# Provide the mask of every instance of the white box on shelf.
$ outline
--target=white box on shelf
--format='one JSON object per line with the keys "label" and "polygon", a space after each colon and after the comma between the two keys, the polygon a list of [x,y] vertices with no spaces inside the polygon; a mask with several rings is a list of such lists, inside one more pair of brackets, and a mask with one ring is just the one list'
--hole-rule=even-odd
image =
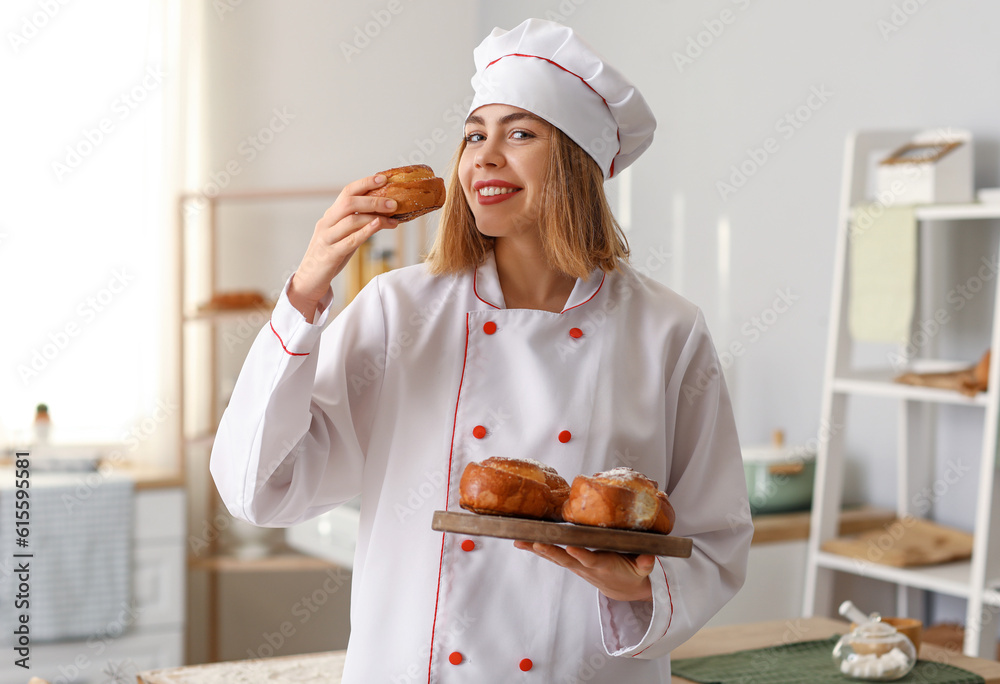
{"label": "white box on shelf", "polygon": [[1000,188],[983,188],[977,191],[977,198],[980,203],[995,204],[1000,203]]}
{"label": "white box on shelf", "polygon": [[949,129],[945,132],[928,131],[915,136],[910,142],[895,150],[877,165],[877,187],[879,200],[886,205],[905,205],[939,203],[967,203],[973,201],[973,162],[971,134],[967,131],[957,131]]}

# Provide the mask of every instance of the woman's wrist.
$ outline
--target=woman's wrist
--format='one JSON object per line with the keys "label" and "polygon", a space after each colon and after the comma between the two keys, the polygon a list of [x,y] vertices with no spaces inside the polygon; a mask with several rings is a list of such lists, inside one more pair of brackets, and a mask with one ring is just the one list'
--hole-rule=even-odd
{"label": "woman's wrist", "polygon": [[[310,324],[313,322],[323,296],[325,296],[325,292],[317,298],[309,293],[300,291],[296,286],[295,277],[293,273],[287,290],[287,294],[289,301],[295,309],[297,309]],[[329,291],[329,284],[326,289]]]}
{"label": "woman's wrist", "polygon": [[652,602],[653,598],[651,582],[648,577],[645,577],[639,587],[632,591],[614,591],[598,588],[604,596],[612,600],[632,602]]}

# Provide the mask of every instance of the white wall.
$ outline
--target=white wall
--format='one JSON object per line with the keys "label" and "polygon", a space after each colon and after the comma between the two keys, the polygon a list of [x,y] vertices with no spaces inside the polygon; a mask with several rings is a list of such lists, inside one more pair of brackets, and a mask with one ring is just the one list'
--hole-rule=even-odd
{"label": "white wall", "polygon": [[[746,351],[726,369],[744,444],[764,442],[775,427],[784,427],[791,442],[802,442],[817,434],[832,271],[834,236],[844,140],[850,129],[951,126],[971,129],[977,140],[977,184],[997,185],[1000,129],[1000,41],[996,41],[1000,4],[979,0],[924,4],[915,0],[846,0],[836,3],[749,0],[596,2],[592,0],[416,3],[410,0],[341,3],[295,0],[279,4],[243,1],[221,16],[207,4],[206,154],[202,184],[234,158],[242,168],[230,185],[239,188],[338,184],[421,155],[443,175],[458,140],[473,67],[471,49],[495,24],[509,28],[528,16],[558,18],[573,26],[641,87],[660,121],[656,141],[634,168],[631,242],[637,264],[703,307],[719,348],[741,341]],[[892,413],[866,403],[851,415],[863,428],[848,439],[856,460],[853,497],[893,506],[891,481]],[[296,265],[318,214],[314,210],[286,229],[251,231],[243,261],[253,266],[227,276],[237,282],[251,272],[273,279]],[[241,159],[239,143],[268,124],[276,107],[296,116],[252,162]],[[724,197],[717,185],[771,137],[773,151],[741,188]],[[945,507],[951,522],[971,524],[975,482],[962,481]],[[759,336],[748,334],[755,318],[765,314],[780,292],[790,293],[795,303]],[[376,35],[348,60],[341,50],[365,32]],[[701,51],[679,67],[676,57],[701,40]],[[777,122],[800,113],[794,127]],[[448,142],[432,142],[436,131]]]}
{"label": "white wall", "polygon": [[[893,2],[794,3],[716,0],[712,2],[628,2],[618,14],[603,3],[583,3],[567,19],[601,51],[635,79],[651,103],[661,123],[653,146],[636,165],[633,247],[640,262],[648,250],[664,246],[671,251],[671,262],[655,274],[703,307],[719,348],[740,340],[748,350],[726,371],[736,403],[740,431],[746,442],[765,441],[773,427],[784,426],[791,440],[807,440],[817,429],[832,269],[834,236],[844,137],[854,127],[965,126],[986,142],[990,159],[980,159],[981,183],[997,182],[997,149],[1000,90],[985,85],[997,82],[1000,49],[988,27],[1000,17],[1000,7],[984,1],[924,5],[902,28],[883,39],[877,22],[891,18]],[[770,137],[778,147],[743,187],[723,198],[717,186]],[[757,339],[741,331],[774,302],[778,289],[798,297],[789,311]],[[486,3],[480,33],[493,24],[510,26],[536,7],[536,2]],[[815,89],[829,94],[798,128],[776,123],[807,102]],[[692,63],[677,67],[674,54],[684,55],[690,41],[708,37],[713,40]],[[715,22],[725,10],[733,18],[717,38],[709,35],[704,22]],[[729,245],[720,240],[720,223],[729,225]],[[720,262],[729,262],[729,276],[720,270]]]}
{"label": "white wall", "polygon": [[[446,170],[464,117],[468,66],[454,55],[470,53],[474,39],[471,4],[459,2],[448,3],[449,41],[427,40],[442,28],[439,19],[414,3],[397,0],[390,2],[348,2],[233,3],[231,11],[218,12],[221,3],[205,3],[206,74],[204,91],[205,144],[201,178],[194,181],[197,189],[211,192],[213,183],[235,189],[310,187],[339,187],[352,180],[412,159]],[[222,230],[258,225],[249,235],[248,263],[223,262],[223,285],[237,288],[262,275],[271,286],[297,264],[313,226],[329,202],[291,205],[301,213],[281,214],[286,219],[280,231],[259,216],[278,211],[277,205],[257,206],[231,220],[223,215]],[[226,174],[226,167],[235,163],[239,175]]]}
{"label": "white wall", "polygon": [[[1000,5],[980,0],[940,3],[889,0],[810,3],[725,0],[662,3],[649,0],[617,4],[571,1],[548,4],[561,16],[639,85],[660,120],[657,139],[635,166],[632,245],[639,264],[659,249],[670,251],[670,261],[653,275],[702,306],[720,352],[738,341],[746,351],[726,368],[743,443],[767,442],[773,428],[784,427],[791,442],[805,442],[820,432],[820,406],[844,140],[853,128],[970,128],[976,141],[976,186],[993,188],[1000,180],[1000,45],[995,38]],[[895,406],[879,400],[853,401],[848,421],[848,498],[894,508]],[[974,519],[980,419],[975,411],[944,409],[939,441],[942,454],[973,466],[934,507],[941,522],[970,530]],[[963,332],[947,329],[939,342],[952,358],[974,360],[986,349],[991,296],[985,293],[972,302],[976,314],[963,312]],[[495,25],[511,27],[530,14],[546,17],[535,2],[482,3],[480,35]],[[955,250],[973,258],[945,266],[942,294],[974,273],[980,242]],[[766,331],[755,326],[781,291],[797,299]],[[764,161],[736,192],[720,189],[719,182],[732,183],[732,168],[755,158]],[[964,618],[960,601],[941,600],[938,617]],[[760,155],[770,137],[772,154]],[[949,466],[941,458],[938,475]]]}

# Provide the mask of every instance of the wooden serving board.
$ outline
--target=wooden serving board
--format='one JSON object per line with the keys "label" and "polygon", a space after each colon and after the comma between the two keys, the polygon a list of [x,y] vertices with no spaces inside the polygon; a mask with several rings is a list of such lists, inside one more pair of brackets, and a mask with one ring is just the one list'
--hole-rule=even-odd
{"label": "wooden serving board", "polygon": [[431,529],[439,531],[543,543],[574,546],[627,553],[644,553],[685,558],[690,557],[693,544],[692,539],[655,533],[612,529],[546,521],[460,512],[434,511]]}
{"label": "wooden serving board", "polygon": [[850,557],[896,567],[906,567],[930,565],[966,559],[972,555],[973,536],[965,532],[933,523],[924,519],[910,518],[894,521],[879,528],[854,536],[831,539],[821,545],[823,550]]}

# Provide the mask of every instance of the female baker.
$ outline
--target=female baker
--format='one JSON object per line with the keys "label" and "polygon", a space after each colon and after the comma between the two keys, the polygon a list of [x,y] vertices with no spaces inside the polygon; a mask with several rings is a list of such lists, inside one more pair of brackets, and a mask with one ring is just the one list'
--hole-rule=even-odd
{"label": "female baker", "polygon": [[[740,453],[731,407],[703,315],[692,304],[626,265],[626,245],[608,207],[601,185],[648,148],[656,122],[638,90],[566,27],[534,18],[507,32],[497,29],[475,50],[474,95],[435,246],[428,262],[377,276],[330,324],[331,282],[358,245],[379,229],[394,227],[392,203],[364,194],[385,182],[378,176],[351,182],[319,221],[304,257],[251,350],[217,434],[210,470],[232,515],[265,527],[294,525],[361,495],[361,521],[353,575],[350,640],[343,682],[668,682],[670,651],[689,638],[738,590],[744,579],[751,527]],[[431,531],[434,509],[458,510],[458,482],[466,464],[496,455],[542,460],[568,479],[626,465],[661,483],[678,514],[674,534],[694,538],[693,556],[686,559],[598,552]]]}

